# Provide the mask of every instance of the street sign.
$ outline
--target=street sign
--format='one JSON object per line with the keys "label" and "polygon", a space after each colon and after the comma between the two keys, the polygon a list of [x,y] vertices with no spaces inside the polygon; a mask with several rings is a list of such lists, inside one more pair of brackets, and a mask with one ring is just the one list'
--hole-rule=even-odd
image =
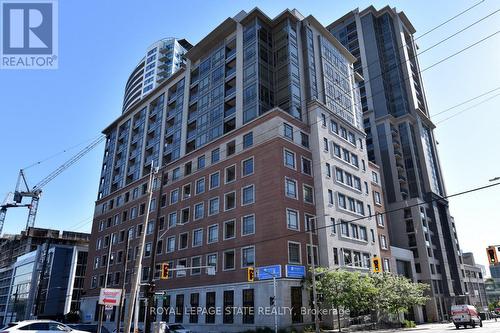
{"label": "street sign", "polygon": [[295,278],[300,279],[304,278],[306,274],[306,270],[305,266],[295,265],[286,265],[286,277],[289,278]]}
{"label": "street sign", "polygon": [[256,269],[257,272],[256,277],[260,280],[266,280],[273,279],[273,277],[277,278],[281,278],[282,277],[281,272],[281,265],[274,265],[270,266],[258,267]]}
{"label": "street sign", "polygon": [[113,306],[114,305],[118,305],[121,297],[121,289],[103,288],[101,288],[100,293],[99,300],[99,304],[102,305],[109,305]]}

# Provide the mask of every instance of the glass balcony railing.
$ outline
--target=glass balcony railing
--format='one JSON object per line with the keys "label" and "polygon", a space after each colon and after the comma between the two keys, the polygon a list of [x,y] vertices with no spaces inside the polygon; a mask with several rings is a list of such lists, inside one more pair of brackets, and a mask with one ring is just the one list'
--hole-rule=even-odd
{"label": "glass balcony railing", "polygon": [[235,94],[236,89],[235,87],[231,87],[233,88],[226,89],[225,93],[225,97],[231,96],[231,95]]}
{"label": "glass balcony railing", "polygon": [[236,109],[233,105],[233,107],[229,108],[224,111],[224,116],[225,118],[230,116],[234,114],[235,114]]}
{"label": "glass balcony railing", "polygon": [[232,57],[236,54],[236,48],[235,48],[231,50],[226,53],[226,59],[228,59]]}
{"label": "glass balcony railing", "polygon": [[236,67],[232,67],[234,68],[230,68],[226,69],[226,78],[231,76],[232,75],[236,72]]}

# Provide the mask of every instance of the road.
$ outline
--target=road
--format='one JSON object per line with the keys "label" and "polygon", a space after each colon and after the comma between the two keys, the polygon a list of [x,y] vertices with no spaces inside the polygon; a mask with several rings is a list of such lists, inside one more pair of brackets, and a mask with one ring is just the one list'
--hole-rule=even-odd
{"label": "road", "polygon": [[498,322],[496,322],[493,320],[483,321],[483,328],[477,327],[473,329],[471,328],[464,329],[462,326],[458,331],[453,324],[428,324],[420,325],[414,329],[403,330],[403,329],[398,330],[382,331],[375,331],[382,333],[398,332],[433,333],[443,333],[447,332],[468,333],[500,333],[500,318]]}

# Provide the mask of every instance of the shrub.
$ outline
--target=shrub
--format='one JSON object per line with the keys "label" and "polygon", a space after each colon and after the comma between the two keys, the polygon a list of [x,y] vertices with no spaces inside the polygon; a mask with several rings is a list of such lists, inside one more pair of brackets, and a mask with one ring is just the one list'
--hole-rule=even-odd
{"label": "shrub", "polygon": [[403,325],[404,328],[415,328],[416,326],[415,322],[410,320],[404,320]]}

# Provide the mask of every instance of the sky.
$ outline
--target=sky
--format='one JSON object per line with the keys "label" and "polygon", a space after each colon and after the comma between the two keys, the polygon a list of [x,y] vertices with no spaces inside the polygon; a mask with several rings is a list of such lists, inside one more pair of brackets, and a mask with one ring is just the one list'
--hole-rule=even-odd
{"label": "sky", "polygon": [[[184,38],[195,44],[224,20],[243,10],[248,11],[258,6],[272,18],[286,8],[295,8],[305,15],[313,14],[325,26],[356,7],[363,8],[373,4],[377,9],[389,5],[405,12],[416,29],[416,38],[481,0],[415,1],[280,1],[145,1],[59,1],[59,68],[55,70],[0,70],[0,201],[7,192],[14,190],[19,169],[40,161],[45,161],[25,171],[31,187],[86,145],[121,113],[124,86],[129,74],[144,55],[146,48],[155,41],[170,36]],[[436,122],[452,117],[438,124],[435,131],[447,192],[451,194],[488,184],[489,180],[500,175],[500,115],[497,107],[500,96],[461,113],[464,109],[494,95],[494,93],[431,118]],[[422,73],[431,116],[455,105],[500,86],[500,33],[491,38]],[[35,226],[89,232],[96,198],[103,152],[102,144],[44,187]],[[450,199],[450,210],[455,219],[461,247],[464,252],[473,251],[478,263],[487,265],[485,247],[490,244],[500,244],[500,186]],[[421,70],[497,31],[500,26],[499,12],[419,56]],[[486,0],[465,14],[416,41],[422,51],[499,8],[498,0]],[[18,233],[25,227],[27,215],[26,209],[17,208],[8,210],[4,233]]]}

